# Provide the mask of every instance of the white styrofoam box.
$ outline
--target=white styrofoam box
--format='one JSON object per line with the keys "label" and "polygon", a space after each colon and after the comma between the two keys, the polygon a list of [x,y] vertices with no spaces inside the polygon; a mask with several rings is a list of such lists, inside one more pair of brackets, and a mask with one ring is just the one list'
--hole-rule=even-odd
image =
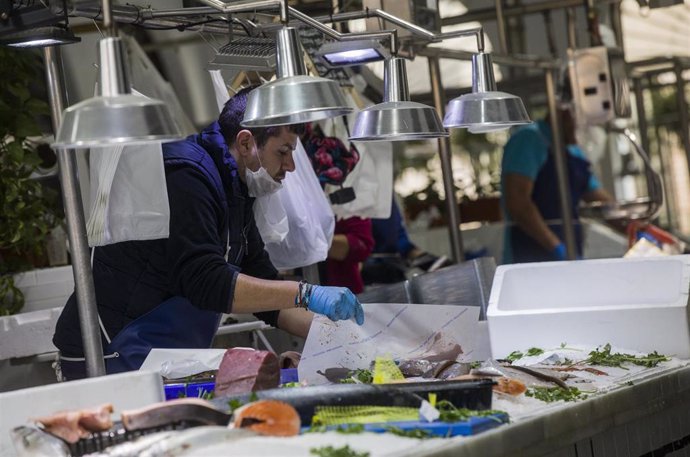
{"label": "white styrofoam box", "polygon": [[62,411],[96,407],[104,403],[112,403],[114,407],[113,419],[117,420],[121,411],[143,407],[165,399],[162,381],[160,373],[149,371],[135,371],[124,373],[12,391],[0,394],[0,457],[16,456],[9,432],[14,427],[26,424],[30,419]]}
{"label": "white styrofoam box", "polygon": [[23,292],[25,300],[25,304],[22,310],[23,313],[56,307],[60,307],[64,305],[74,289],[73,271],[71,266],[60,267],[32,270],[15,275],[15,285]]}
{"label": "white styrofoam box", "polygon": [[16,357],[22,357],[57,351],[57,348],[53,345],[52,340],[56,324],[62,308],[54,308],[0,317],[0,360]]}
{"label": "white styrofoam box", "polygon": [[690,286],[690,255],[651,258],[609,259],[505,265],[497,268],[492,287],[487,314],[493,358],[501,358],[516,350],[523,350],[530,347],[555,348],[562,343],[596,345],[611,344],[617,347],[646,352],[657,351],[664,354],[686,359],[690,358],[690,323],[688,301]]}

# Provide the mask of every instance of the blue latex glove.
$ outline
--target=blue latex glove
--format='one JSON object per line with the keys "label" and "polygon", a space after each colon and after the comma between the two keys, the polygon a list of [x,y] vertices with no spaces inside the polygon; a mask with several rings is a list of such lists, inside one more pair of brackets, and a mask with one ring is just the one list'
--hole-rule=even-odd
{"label": "blue latex glove", "polygon": [[362,307],[355,295],[348,288],[338,287],[313,286],[311,292],[308,303],[308,309],[313,312],[324,315],[334,321],[354,318],[358,325],[362,325],[364,321],[364,316]]}
{"label": "blue latex glove", "polygon": [[551,252],[551,254],[554,260],[566,260],[567,258],[567,252],[566,247],[563,243],[559,243]]}

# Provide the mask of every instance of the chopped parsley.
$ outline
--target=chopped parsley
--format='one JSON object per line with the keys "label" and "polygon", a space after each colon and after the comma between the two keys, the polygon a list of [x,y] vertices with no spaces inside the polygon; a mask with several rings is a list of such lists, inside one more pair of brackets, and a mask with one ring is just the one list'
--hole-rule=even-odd
{"label": "chopped parsley", "polygon": [[367,452],[358,452],[350,448],[348,444],[344,446],[339,448],[335,448],[332,446],[327,446],[316,448],[310,448],[310,454],[315,455],[319,457],[369,457],[371,453]]}

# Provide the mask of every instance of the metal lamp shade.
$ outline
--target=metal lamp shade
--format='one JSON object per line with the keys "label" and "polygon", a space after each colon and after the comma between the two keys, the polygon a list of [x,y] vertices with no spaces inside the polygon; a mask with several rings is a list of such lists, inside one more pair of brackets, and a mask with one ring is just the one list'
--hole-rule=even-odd
{"label": "metal lamp shade", "polygon": [[100,40],[99,47],[100,78],[99,83],[100,95],[78,103],[66,109],[53,146],[57,148],[79,148],[105,146],[117,144],[139,144],[153,142],[174,141],[183,135],[166,105],[161,101],[131,94],[131,89],[124,45],[120,38],[108,37]]}
{"label": "metal lamp shade", "polygon": [[351,113],[354,109],[347,105],[338,83],[326,78],[306,76],[291,76],[285,78],[281,78],[265,84],[251,91],[247,96],[247,104],[243,120],[241,125],[245,127],[263,127],[294,124],[315,121]]}
{"label": "metal lamp shade", "polygon": [[357,115],[350,140],[355,141],[404,141],[430,139],[448,136],[435,109],[426,105],[409,101],[400,102],[386,102],[369,107],[360,111]]}
{"label": "metal lamp shade", "polygon": [[136,144],[169,141],[180,138],[181,134],[167,107],[163,102],[136,95],[122,95],[114,97],[92,97],[65,110],[61,124],[53,146],[61,148],[80,148],[102,146],[117,144]]}
{"label": "metal lamp shade", "polygon": [[276,34],[276,45],[277,79],[249,92],[244,117],[241,125],[245,127],[266,127],[309,122],[347,114],[353,111],[346,101],[338,83],[326,78],[308,76],[303,58],[303,53],[296,29],[292,27],[284,27]]}
{"label": "metal lamp shade", "polygon": [[506,92],[489,92],[465,94],[450,101],[443,122],[444,126],[450,128],[468,128],[473,134],[506,129],[516,125],[527,124],[531,121],[520,98]]}
{"label": "metal lamp shade", "polygon": [[448,136],[435,109],[426,105],[409,101],[409,91],[404,58],[395,57],[387,60],[385,64],[384,81],[384,102],[361,110],[357,115],[352,133],[349,139],[353,141],[405,141],[430,139]]}
{"label": "metal lamp shade", "polygon": [[482,133],[507,129],[512,126],[531,123],[523,103],[519,97],[503,92],[497,91],[490,54],[479,53],[472,56],[473,93],[463,95],[450,101],[447,107],[443,125],[448,128],[466,128],[473,133]]}

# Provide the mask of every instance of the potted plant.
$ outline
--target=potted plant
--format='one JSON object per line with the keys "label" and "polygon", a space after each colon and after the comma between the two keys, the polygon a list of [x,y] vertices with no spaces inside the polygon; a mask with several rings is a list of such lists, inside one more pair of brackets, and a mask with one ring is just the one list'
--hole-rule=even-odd
{"label": "potted plant", "polygon": [[44,254],[46,237],[59,222],[59,212],[56,204],[57,198],[37,180],[30,177],[41,162],[33,142],[28,139],[42,134],[38,118],[49,113],[47,104],[32,94],[31,88],[40,88],[42,83],[41,59],[31,51],[19,51],[0,47],[0,134],[0,316],[18,313],[24,302],[23,294],[14,285],[13,275],[40,265],[37,260]]}

